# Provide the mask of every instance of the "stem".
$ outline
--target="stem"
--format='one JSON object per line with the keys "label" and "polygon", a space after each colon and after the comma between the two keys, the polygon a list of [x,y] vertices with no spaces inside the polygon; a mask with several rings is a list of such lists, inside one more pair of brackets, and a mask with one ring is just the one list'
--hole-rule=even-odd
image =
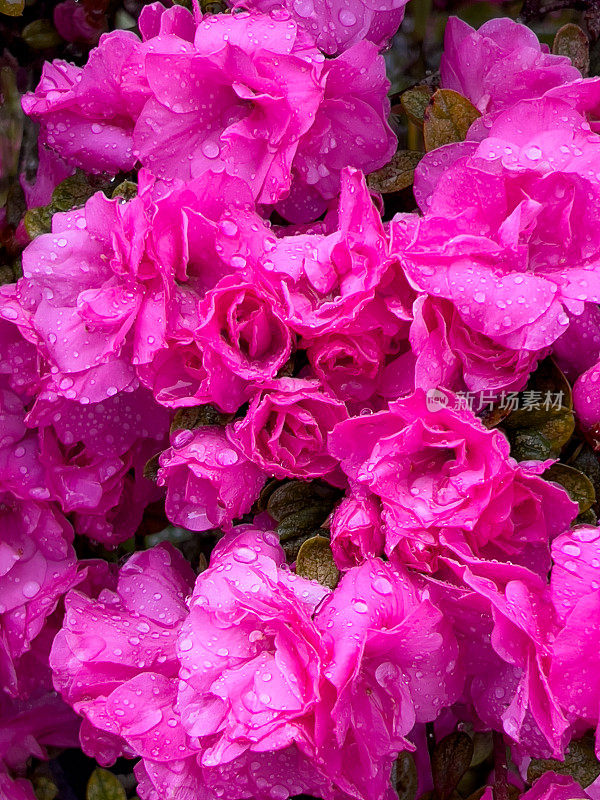
{"label": "stem", "polygon": [[429,756],[431,760],[435,747],[436,743],[434,728],[434,722],[426,723],[426,739]]}
{"label": "stem", "polygon": [[507,759],[506,747],[502,733],[494,731],[493,736],[494,768],[494,786],[493,788],[494,800],[508,800]]}

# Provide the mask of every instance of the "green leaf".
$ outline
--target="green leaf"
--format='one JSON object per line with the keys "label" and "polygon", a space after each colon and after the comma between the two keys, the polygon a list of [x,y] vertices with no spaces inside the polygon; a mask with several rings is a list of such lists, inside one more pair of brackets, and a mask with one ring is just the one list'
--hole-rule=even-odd
{"label": "green leaf", "polygon": [[511,454],[517,461],[536,460],[545,460],[551,457],[552,453],[552,446],[550,442],[541,432],[528,429],[510,432],[509,437]]}
{"label": "green leaf", "polygon": [[[268,498],[263,497],[263,503],[266,498],[266,509],[277,522],[283,522],[291,515],[307,511],[311,512],[307,519],[307,524],[319,527],[327,518],[340,496],[340,491],[320,481],[307,481],[294,480],[269,486],[269,493]],[[306,526],[301,532],[306,531]]]}
{"label": "green leaf", "polygon": [[137,196],[138,188],[137,184],[134,182],[129,180],[125,180],[116,186],[111,195],[111,199],[120,198],[126,201],[130,200]]}
{"label": "green leaf", "polygon": [[210,426],[225,426],[234,416],[230,414],[223,414],[215,407],[209,404],[178,409],[173,419],[170,429],[171,433],[181,430],[194,430],[201,427]]}
{"label": "green leaf", "polygon": [[572,776],[581,786],[585,788],[595,781],[600,775],[600,763],[595,756],[593,735],[588,734],[581,739],[571,741],[566,752],[564,762],[552,759],[532,759],[528,767],[527,780],[532,783],[546,772],[551,771],[559,774]]}
{"label": "green leaf", "polygon": [[588,75],[590,63],[590,50],[588,37],[581,27],[573,23],[569,23],[562,26],[557,32],[553,43],[552,50],[553,54],[568,57],[576,68],[581,72],[584,77]]}
{"label": "green leaf", "polygon": [[473,734],[473,740],[474,750],[470,766],[475,767],[480,765],[492,757],[493,751],[493,739],[491,731],[478,731]]}
{"label": "green leaf", "polygon": [[414,178],[414,172],[417,165],[423,156],[420,152],[408,150],[399,150],[394,155],[390,163],[381,169],[369,175],[367,181],[369,188],[384,194],[389,194],[401,191],[412,185]]}
{"label": "green leaf", "polygon": [[511,453],[516,460],[541,459],[559,456],[562,449],[574,432],[575,421],[572,409],[572,398],[571,387],[563,374],[550,358],[542,362],[531,376],[524,390],[518,394],[518,407],[502,421],[502,425],[511,443]]}
{"label": "green leaf", "polygon": [[23,12],[25,5],[25,0],[0,0],[0,13],[10,16],[20,16]]}
{"label": "green leaf", "polygon": [[464,141],[471,125],[481,114],[469,100],[453,90],[447,89],[437,89],[425,111],[423,132],[426,151],[430,151],[453,142]]}
{"label": "green leaf", "polygon": [[464,732],[455,732],[445,737],[436,745],[431,758],[432,775],[434,784],[435,794],[438,800],[447,800],[451,797],[459,782],[470,766],[474,751],[473,740]]}
{"label": "green leaf", "polygon": [[89,779],[87,787],[86,800],[126,800],[126,794],[124,788],[115,775],[104,769],[96,768]]}
{"label": "green leaf", "polygon": [[413,754],[408,751],[403,751],[399,755],[396,761],[395,786],[399,800],[415,800],[418,788],[418,777],[417,770]]}
{"label": "green leaf", "polygon": [[565,488],[572,500],[579,504],[579,514],[583,513],[590,509],[596,500],[595,490],[593,484],[587,476],[573,467],[560,463],[556,463],[543,473],[542,477],[546,480],[552,481],[559,484]]}
{"label": "green leaf", "polygon": [[57,46],[63,41],[52,23],[49,19],[36,19],[24,27],[21,35],[24,40],[32,49],[41,50]]}
{"label": "green leaf", "polygon": [[58,788],[52,779],[44,775],[39,776],[35,776],[32,778],[32,782],[37,800],[56,800],[58,793]]}
{"label": "green leaf", "polygon": [[144,466],[143,473],[144,478],[151,481],[156,482],[157,481],[159,466],[159,460],[161,453],[157,453],[157,454],[149,459]]}
{"label": "green leaf", "polygon": [[312,538],[312,533],[309,533],[280,540],[288,563],[292,563],[296,561],[300,548],[308,539]]}
{"label": "green leaf", "polygon": [[423,126],[425,118],[425,112],[432,96],[432,90],[427,86],[421,85],[403,92],[400,98],[400,103],[404,112],[411,122]]}
{"label": "green leaf", "polygon": [[319,505],[301,508],[287,515],[278,525],[277,532],[282,542],[301,536],[313,534],[318,530],[329,514],[329,510],[325,510]]}
{"label": "green leaf", "polygon": [[51,224],[53,213],[64,212],[83,206],[91,196],[107,184],[97,178],[89,177],[79,169],[75,174],[62,181],[53,191],[51,202],[45,206],[31,209],[24,215],[24,223],[28,234],[32,239],[40,235],[51,232]]}
{"label": "green leaf", "polygon": [[321,536],[315,536],[305,541],[300,548],[296,560],[296,573],[306,578],[318,581],[322,585],[334,589],[339,581],[340,574],[334,561],[329,539]]}
{"label": "green leaf", "polygon": [[574,524],[583,524],[595,526],[598,524],[598,518],[594,510],[591,508],[586,511],[579,514],[574,521]]}

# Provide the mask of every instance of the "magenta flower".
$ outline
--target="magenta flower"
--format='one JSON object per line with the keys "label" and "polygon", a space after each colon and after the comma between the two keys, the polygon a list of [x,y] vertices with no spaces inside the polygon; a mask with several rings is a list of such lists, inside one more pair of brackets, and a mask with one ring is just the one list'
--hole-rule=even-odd
{"label": "magenta flower", "polygon": [[534,103],[523,101],[496,117],[484,141],[461,143],[444,148],[443,160],[427,155],[417,170],[415,193],[426,214],[422,220],[398,218],[391,226],[410,231],[401,244],[407,274],[422,291],[451,300],[467,327],[509,349],[534,352],[550,345],[568,328],[571,315],[581,315],[587,302],[600,300],[600,282],[597,266],[600,255],[600,237],[583,231],[577,220],[600,200],[598,182],[589,175],[600,151],[600,138],[590,135],[589,126],[577,112],[561,101],[547,98]]}
{"label": "magenta flower", "polygon": [[193,18],[188,11],[150,7],[139,19],[145,42],[121,30],[104,36],[83,69],[61,62],[46,66],[39,87],[23,99],[24,111],[42,125],[42,141],[68,162],[92,172],[130,170],[137,158],[159,178],[189,180],[212,170],[238,176],[247,182],[257,202],[271,206],[281,200],[278,210],[292,221],[309,221],[319,216],[339,191],[340,169],[349,164],[369,172],[386,164],[396,148],[396,138],[387,124],[389,105],[384,61],[372,43],[359,41],[335,60],[326,61],[311,41],[286,14],[237,13]]}
{"label": "magenta flower", "polygon": [[[365,332],[375,336],[395,336],[406,321],[410,319],[414,292],[409,286],[396,259],[391,257],[389,243],[379,210],[370,194],[363,174],[356,169],[344,169],[341,174],[341,186],[337,214],[320,232],[287,234],[284,228],[277,239],[266,225],[257,229],[255,219],[241,220],[237,234],[232,237],[222,235],[219,243],[226,251],[224,258],[234,267],[241,255],[251,277],[276,296],[286,324],[301,336],[306,345],[327,334],[364,336]],[[374,346],[365,342],[366,352]]]}
{"label": "magenta flower", "polygon": [[140,42],[133,34],[123,31],[115,31],[102,37],[99,47],[92,51],[85,67],[81,68],[60,60],[44,64],[41,80],[35,92],[24,95],[22,102],[24,112],[41,125],[41,142],[56,152],[71,165],[80,167],[90,172],[108,172],[114,174],[120,170],[128,171],[134,166],[136,158],[133,152],[133,127],[149,91],[142,74],[143,60]]}
{"label": "magenta flower", "polygon": [[70,42],[81,42],[91,44],[95,44],[106,25],[106,19],[99,15],[89,15],[84,5],[74,0],[64,0],[55,6],[53,14],[54,25],[63,39]]}
{"label": "magenta flower", "polygon": [[290,0],[251,0],[243,3],[230,0],[232,7],[240,6],[266,12],[275,8],[284,7],[294,19],[300,28],[305,29],[314,40],[318,48],[329,55],[339,53],[360,42],[366,40],[382,47],[394,36],[404,17],[404,10],[407,0],[383,0],[383,2],[373,2],[369,0],[337,0],[333,2],[306,0],[302,2],[290,2]]}
{"label": "magenta flower", "polygon": [[190,736],[200,738],[202,764],[209,766],[225,764],[248,751],[282,750],[296,742],[304,751],[314,749],[314,712],[319,699],[318,688],[322,658],[321,639],[312,617],[315,607],[329,590],[316,583],[294,576],[284,565],[283,555],[276,534],[237,530],[231,540],[213,553],[210,568],[199,576],[192,597],[189,616],[183,626],[177,643],[181,667],[178,700],[183,725]]}
{"label": "magenta flower", "polygon": [[579,799],[586,800],[590,795],[569,775],[563,775],[550,771],[544,773],[541,777],[536,780],[531,788],[521,796],[529,800],[564,800]]}
{"label": "magenta flower", "polygon": [[356,489],[353,494],[345,498],[336,509],[331,519],[331,547],[338,569],[346,570],[359,565],[370,558],[383,555],[385,548],[385,536],[382,525],[380,504],[376,498],[363,490]]}
{"label": "magenta flower", "polygon": [[338,461],[327,452],[328,437],[336,425],[347,418],[347,411],[342,403],[321,391],[317,381],[287,378],[282,378],[269,384],[252,399],[247,414],[226,429],[229,442],[240,449],[247,459],[252,461],[268,475],[280,478],[287,477],[313,478],[327,476],[335,482],[334,472]]}
{"label": "magenta flower", "polygon": [[[148,197],[139,197],[124,206],[99,193],[91,198],[83,209],[53,216],[53,233],[40,236],[29,245],[23,256],[24,277],[17,283],[16,296],[24,317],[20,326],[24,335],[35,343],[53,367],[52,376],[53,387],[58,395],[84,403],[101,401],[137,384],[132,364],[148,362],[160,345],[166,324],[167,300],[172,289],[173,276],[153,259],[145,257],[140,245],[149,232]],[[10,308],[3,311],[5,316],[16,313]]]}
{"label": "magenta flower", "polygon": [[584,372],[590,369],[600,358],[600,308],[594,303],[585,304],[583,313],[572,317],[568,328],[553,344],[552,353],[557,364],[572,383]]}
{"label": "magenta flower", "polygon": [[451,627],[436,607],[416,587],[407,573],[394,570],[391,566],[377,559],[371,559],[361,566],[350,570],[318,611],[315,621],[322,634],[327,660],[324,674],[333,691],[332,706],[324,721],[330,731],[331,741],[325,744],[325,768],[351,796],[378,798],[386,797],[390,769],[398,751],[412,747],[405,738],[416,723],[435,720],[443,706],[452,704],[461,693],[463,680],[461,669],[455,669],[458,649]]}
{"label": "magenta flower", "polygon": [[509,107],[524,99],[540,98],[549,90],[581,79],[581,74],[572,64],[568,57],[551,54],[547,45],[540,43],[535,33],[527,27],[507,18],[490,19],[476,31],[458,17],[451,17],[446,26],[443,55],[441,62],[441,83],[444,88],[452,89],[467,97],[483,114],[494,113]]}
{"label": "magenta flower", "polygon": [[240,518],[250,510],[266,480],[266,473],[255,463],[247,459],[235,442],[235,437],[229,437],[223,429],[216,427],[203,427],[194,431],[182,430],[173,435],[172,447],[161,454],[158,475],[158,485],[167,487],[166,511],[169,518],[174,524],[198,531],[209,530],[213,528],[230,528],[234,520]]}
{"label": "magenta flower", "polygon": [[385,363],[387,353],[395,349],[390,337],[385,337],[377,331],[363,332],[354,334],[339,332],[325,333],[313,339],[307,349],[307,355],[314,373],[324,387],[341,401],[359,403],[372,397],[378,389],[382,364]]}
{"label": "magenta flower", "polygon": [[553,646],[550,680],[552,687],[572,722],[578,722],[586,727],[597,726],[600,720],[600,682],[598,678],[599,661],[597,644],[598,630],[598,611],[600,607],[600,583],[598,579],[598,566],[600,562],[600,530],[596,527],[586,525],[577,527],[555,540],[552,547],[554,565],[551,577],[551,590],[552,600],[563,626],[557,636]]}
{"label": "magenta flower", "polygon": [[600,442],[600,387],[598,383],[600,379],[600,359],[578,378],[573,387],[573,404],[579,422],[587,437],[596,448]]}
{"label": "magenta flower", "polygon": [[[288,17],[245,12],[207,17],[198,23],[193,46],[178,53],[148,53],[144,64],[151,95],[137,121],[133,140],[143,164],[160,177],[189,179],[211,169],[239,176],[247,182],[259,203],[270,205],[284,198],[278,209],[290,221],[312,220],[326,209],[328,201],[338,193],[340,168],[348,164],[370,171],[386,163],[395,148],[395,138],[386,124],[388,109],[384,63],[374,46],[362,41],[335,60],[327,63]],[[342,146],[349,135],[357,145],[350,150]],[[187,76],[184,80],[172,81],[172,74]],[[181,159],[181,145],[191,157]]]}
{"label": "magenta flower", "polygon": [[215,360],[222,363],[225,368],[246,381],[264,381],[276,377],[277,372],[287,361],[291,353],[292,341],[291,333],[275,307],[275,298],[250,283],[239,279],[235,276],[227,276],[205,295],[199,306],[199,326],[196,331],[196,336],[202,347],[212,350]]}
{"label": "magenta flower", "polygon": [[452,623],[459,643],[461,660],[467,676],[466,697],[485,728],[502,731],[531,757],[560,757],[567,740],[569,724],[560,706],[558,694],[550,684],[552,641],[560,629],[545,584],[525,569],[518,575],[513,568],[500,563],[489,564],[486,576],[477,576],[469,569],[451,560],[446,560],[450,571],[447,582],[429,581],[433,600]]}
{"label": "magenta flower", "polygon": [[267,790],[269,799],[284,800],[304,793],[327,800],[352,800],[347,794],[338,790],[317,770],[312,759],[304,755],[296,745],[281,750],[247,753],[226,764],[208,768],[201,764],[197,755],[183,761],[161,762],[142,760],[135,767],[139,795],[142,800],[161,800],[165,797],[175,797],[182,800],[194,800],[200,796],[211,800],[245,800],[249,797],[264,797]]}
{"label": "magenta flower", "polygon": [[131,537],[139,526],[145,507],[162,495],[152,482],[143,477],[144,464],[166,444],[170,417],[166,410],[156,404],[147,390],[139,389],[131,393],[120,393],[100,403],[85,405],[46,393],[41,393],[27,419],[29,425],[39,425],[39,430],[35,435],[35,444],[47,494],[59,502],[65,514],[70,512],[75,531],[111,548]]}
{"label": "magenta flower", "polygon": [[539,359],[546,355],[547,351],[533,351],[504,347],[489,337],[469,327],[451,302],[428,295],[420,295],[413,305],[414,320],[411,325],[409,335],[412,352],[415,358],[415,388],[436,389],[443,387],[455,391],[485,392],[489,397],[493,392],[508,391],[517,391],[523,388]]}
{"label": "magenta flower", "polygon": [[[510,458],[508,442],[500,432],[486,429],[469,410],[452,407],[453,396],[447,396],[448,406],[428,404],[425,393],[418,390],[410,396],[390,404],[389,410],[345,420],[336,427],[329,441],[329,452],[340,459],[343,470],[362,492],[368,492],[381,503],[381,516],[386,529],[386,553],[399,562],[425,571],[436,571],[438,556],[447,549],[462,559],[502,559],[526,566],[543,575],[549,568],[548,538],[566,529],[577,513],[577,507],[561,488],[544,482],[536,474],[539,469],[529,469]],[[374,526],[374,540],[380,535]],[[336,538],[343,535],[336,529]]]}
{"label": "magenta flower", "polygon": [[51,493],[47,485],[43,468],[39,459],[39,445],[36,433],[27,429],[25,422],[26,410],[22,398],[8,387],[9,382],[5,376],[0,373],[0,486],[2,490],[8,491],[21,499],[46,500],[51,498]]}
{"label": "magenta flower", "polygon": [[6,491],[0,494],[0,517],[2,528],[2,538],[0,566],[0,629],[2,633],[0,648],[0,674],[3,686],[12,696],[18,696],[21,691],[19,682],[27,677],[19,666],[20,659],[30,650],[33,641],[41,632],[47,619],[55,609],[61,597],[75,582],[77,570],[75,554],[72,545],[73,531],[67,520],[53,504],[17,499]]}
{"label": "magenta flower", "polygon": [[5,800],[36,800],[36,796],[34,792],[32,784],[27,780],[18,778],[13,780],[8,773],[0,771],[0,789]]}
{"label": "magenta flower", "polygon": [[178,666],[175,649],[176,637],[187,611],[185,600],[193,585],[194,573],[183,557],[169,545],[160,545],[152,550],[135,553],[121,569],[117,580],[108,580],[93,598],[80,591],[72,591],[66,596],[64,626],[55,638],[50,658],[56,688],[88,724],[82,728],[81,747],[103,764],[110,764],[118,754],[136,754],[170,760],[187,756],[186,740],[173,710]]}
{"label": "magenta flower", "polygon": [[45,686],[45,676],[37,674],[36,689],[31,696],[21,700],[10,699],[4,692],[0,695],[0,718],[2,725],[0,739],[0,772],[4,769],[16,774],[25,774],[28,760],[33,757],[42,760],[49,760],[48,748],[60,748],[77,747],[78,741],[79,720],[72,710],[51,688],[49,684]]}

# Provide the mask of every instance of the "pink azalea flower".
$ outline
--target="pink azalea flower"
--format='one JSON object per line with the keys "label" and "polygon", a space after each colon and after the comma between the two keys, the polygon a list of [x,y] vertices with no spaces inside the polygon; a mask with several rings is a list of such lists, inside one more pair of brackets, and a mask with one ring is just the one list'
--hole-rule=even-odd
{"label": "pink azalea flower", "polygon": [[108,172],[114,174],[120,170],[128,171],[134,166],[136,158],[133,152],[133,128],[149,90],[142,74],[143,61],[140,42],[134,34],[124,31],[115,31],[102,37],[99,47],[92,51],[88,62],[84,68],[59,60],[44,63],[41,79],[35,92],[24,95],[22,102],[24,112],[41,125],[41,141],[70,164],[92,172]]}
{"label": "pink azalea flower", "polygon": [[600,529],[590,525],[579,525],[555,539],[552,544],[552,553],[553,565],[551,577],[552,600],[561,622],[565,622],[581,598],[600,589],[597,570],[600,563]]}
{"label": "pink azalea flower", "polygon": [[1,723],[0,744],[0,774],[3,769],[18,775],[24,775],[30,758],[49,760],[48,748],[62,748],[77,747],[78,741],[79,720],[72,710],[49,686],[45,686],[42,676],[38,674],[36,690],[32,696],[22,700],[11,699],[4,692],[0,694],[0,719]]}
{"label": "pink azalea flower", "polygon": [[2,528],[2,542],[0,546],[0,629],[2,634],[0,642],[0,675],[6,691],[17,697],[22,691],[19,684],[28,677],[20,668],[20,660],[30,650],[33,641],[41,632],[47,619],[55,609],[61,597],[75,582],[77,570],[75,554],[72,547],[73,530],[66,519],[53,504],[27,500],[19,500],[9,493],[0,493],[0,517]]}
{"label": "pink azalea flower", "polygon": [[504,347],[489,337],[469,327],[451,302],[428,295],[420,295],[413,305],[414,320],[411,325],[409,335],[412,353],[415,357],[415,387],[426,389],[437,389],[443,387],[454,391],[485,392],[489,398],[491,393],[503,390],[507,392],[517,391],[523,388],[539,360],[546,355],[547,351],[533,351]]}
{"label": "pink azalea flower", "polygon": [[324,232],[297,233],[276,238],[268,227],[263,226],[257,230],[255,218],[240,221],[238,233],[233,238],[222,235],[219,244],[226,249],[223,257],[234,266],[241,257],[249,274],[268,291],[276,295],[285,321],[308,344],[326,334],[363,336],[366,332],[376,331],[390,337],[396,335],[402,324],[411,317],[410,309],[414,295],[396,261],[390,256],[388,240],[379,209],[374,202],[362,173],[354,169],[343,169],[341,176],[341,187],[337,215]]}
{"label": "pink azalea flower", "polygon": [[521,796],[527,800],[565,800],[578,799],[586,800],[590,795],[569,775],[563,775],[548,771],[538,778],[530,789]]}
{"label": "pink azalea flower", "polygon": [[136,754],[168,760],[184,757],[188,754],[186,740],[173,711],[178,665],[175,648],[176,637],[187,612],[185,599],[192,589],[194,576],[190,566],[178,551],[165,543],[151,550],[134,553],[120,571],[117,579],[112,578],[92,596],[80,591],[72,591],[66,596],[64,625],[54,641],[50,658],[55,686],[65,699],[87,722],[81,737],[82,747],[106,766],[119,754],[131,756]]}
{"label": "pink azalea flower", "polygon": [[599,661],[597,644],[598,638],[598,611],[600,607],[600,583],[598,579],[598,566],[600,562],[600,530],[596,527],[585,525],[577,527],[555,540],[552,547],[554,565],[551,577],[552,600],[563,626],[554,642],[550,677],[551,685],[572,722],[579,722],[586,727],[597,726],[600,720],[600,682],[598,678]]}
{"label": "pink azalea flower", "polygon": [[569,381],[573,382],[584,372],[591,368],[600,358],[600,308],[594,303],[585,304],[583,314],[572,316],[568,329],[554,342],[552,350],[554,359]]}
{"label": "pink azalea flower", "polygon": [[600,443],[600,387],[597,383],[600,379],[600,359],[577,379],[573,387],[573,403],[578,421],[593,446],[597,448]]}
{"label": "pink azalea flower", "polygon": [[409,278],[424,292],[451,300],[467,327],[509,349],[533,351],[545,349],[567,330],[571,316],[583,313],[586,302],[600,301],[600,282],[597,266],[600,255],[600,238],[583,232],[577,221],[600,201],[600,188],[589,172],[600,151],[600,137],[591,135],[586,121],[563,101],[547,98],[534,102],[523,101],[497,116],[482,143],[466,142],[447,146],[441,159],[428,154],[418,167],[414,190],[425,215],[422,220],[398,218],[391,227],[408,230],[400,245]]}
{"label": "pink azalea flower", "polygon": [[433,600],[452,623],[459,643],[461,661],[467,676],[467,698],[473,706],[477,717],[486,728],[502,731],[531,757],[561,757],[567,740],[569,724],[562,711],[557,693],[549,682],[552,642],[559,629],[548,592],[542,580],[524,572],[515,580],[515,571],[499,563],[490,564],[487,576],[476,576],[470,569],[448,559],[448,582],[440,583],[429,580]]}
{"label": "pink azalea flower", "polygon": [[[101,192],[93,196],[82,209],[53,216],[53,233],[37,237],[23,253],[24,275],[7,295],[0,316],[17,323],[23,335],[35,344],[51,368],[44,381],[45,389],[83,404],[98,402],[138,385],[136,366],[144,382],[154,390],[158,400],[168,405],[189,402],[198,404],[198,388],[186,384],[180,374],[175,382],[179,388],[174,399],[164,386],[164,358],[173,359],[179,345],[196,343],[190,330],[198,325],[198,297],[232,269],[220,260],[214,249],[218,229],[213,214],[219,220],[234,192],[237,198],[227,212],[227,218],[239,207],[246,208],[252,202],[244,184],[224,176],[213,180],[210,174],[194,185],[178,187],[159,196],[149,176],[141,175],[138,196],[126,203],[108,200]],[[235,409],[245,400],[242,392]]]}
{"label": "pink azalea flower", "polygon": [[21,499],[48,500],[51,496],[39,458],[39,446],[36,433],[27,429],[25,422],[26,410],[22,399],[6,385],[10,382],[0,373],[0,487]]}
{"label": "pink azalea flower", "polygon": [[[564,531],[577,513],[577,507],[560,487],[546,483],[536,475],[539,469],[517,464],[510,456],[508,442],[499,431],[487,430],[471,411],[452,407],[453,397],[444,395],[449,405],[428,403],[424,391],[418,390],[410,396],[390,404],[390,410],[352,418],[338,425],[329,439],[329,452],[341,461],[342,469],[362,492],[367,492],[380,504],[382,520],[386,530],[386,553],[399,562],[425,571],[436,571],[438,555],[450,552],[464,560],[506,559],[545,575],[549,566],[548,538]],[[376,542],[379,535],[375,527],[373,535]],[[336,528],[336,537],[343,535]]]}
{"label": "pink azalea flower", "polygon": [[444,88],[452,89],[467,97],[483,114],[493,113],[509,107],[521,100],[541,97],[550,89],[582,79],[580,74],[568,57],[551,54],[547,45],[540,43],[535,33],[524,25],[519,24],[508,18],[490,19],[476,31],[458,17],[451,17],[446,26],[441,67],[441,83]]}
{"label": "pink azalea flower", "polygon": [[[338,192],[340,169],[351,161],[352,165],[370,171],[386,163],[395,148],[395,138],[385,123],[388,111],[384,63],[373,44],[359,42],[337,59],[328,63],[288,17],[242,13],[207,17],[198,23],[193,47],[182,53],[147,54],[144,70],[152,93],[135,126],[134,141],[143,164],[160,177],[189,179],[210,169],[225,170],[246,180],[258,202],[270,205],[287,196],[277,208],[290,221],[306,221],[316,218]],[[168,79],[173,72],[190,77],[176,82]],[[346,150],[343,145],[349,135],[356,146]],[[180,158],[183,143],[191,158]]]}
{"label": "pink azalea flower", "polygon": [[84,4],[79,3],[74,0],[64,0],[54,7],[53,17],[54,25],[62,38],[70,42],[81,42],[91,44],[95,44],[106,25],[106,17],[101,14],[89,14]]}
{"label": "pink azalea flower", "polygon": [[70,513],[76,532],[112,548],[135,534],[147,505],[163,495],[152,482],[143,477],[144,464],[166,444],[170,417],[166,410],[155,403],[147,390],[139,389],[129,394],[120,393],[99,403],[85,405],[46,393],[39,395],[27,421],[29,425],[36,424],[40,427],[36,439],[46,492],[59,502],[65,512]]}
{"label": "pink azalea flower", "polygon": [[36,796],[34,792],[32,784],[27,780],[19,778],[13,780],[8,773],[0,771],[0,790],[5,800],[36,800]]}
{"label": "pink azalea flower", "polygon": [[385,548],[385,538],[381,518],[381,510],[376,498],[360,489],[355,489],[351,495],[344,498],[333,514],[331,521],[331,547],[338,569],[345,570],[357,566],[372,557],[383,555]]}
{"label": "pink azalea flower", "polygon": [[[339,790],[315,768],[313,760],[302,753],[295,744],[282,750],[246,753],[226,764],[208,768],[202,765],[197,755],[177,762],[156,762],[145,759],[139,762],[135,768],[138,785],[137,789],[141,800],[162,800],[166,797],[175,797],[179,800],[197,800],[198,796],[211,800],[245,800],[249,797],[264,797],[266,791],[270,800],[282,800],[304,794],[329,800],[355,800],[352,796]],[[390,787],[390,796],[385,800],[393,800]]]}
{"label": "pink azalea flower", "polygon": [[328,437],[336,425],[347,417],[347,411],[342,403],[322,391],[316,381],[290,378],[282,378],[266,384],[264,389],[254,396],[245,417],[232,423],[226,431],[229,442],[240,449],[247,459],[261,468],[267,475],[280,478],[289,477],[313,478],[327,476],[335,482],[334,472],[338,461],[327,452]]}
{"label": "pink azalea flower", "polygon": [[325,768],[350,795],[362,797],[386,798],[391,766],[399,751],[413,746],[405,738],[416,723],[434,720],[443,706],[452,704],[462,692],[463,677],[456,665],[458,649],[451,627],[436,607],[418,591],[407,573],[394,570],[391,566],[376,558],[350,570],[320,608],[315,621],[322,633],[327,659],[324,675],[334,691],[332,706],[323,723],[331,729],[331,750],[326,748]]}
{"label": "pink azalea flower", "polygon": [[234,532],[233,547],[223,546],[212,555],[210,568],[198,577],[192,598],[189,616],[182,628],[178,643],[182,679],[178,699],[183,725],[190,736],[200,738],[202,764],[209,766],[225,764],[249,750],[259,752],[285,749],[296,742],[304,751],[314,749],[314,713],[319,700],[318,687],[322,657],[320,634],[312,620],[315,607],[330,590],[292,574],[284,565],[283,552],[274,533],[242,532]]}
{"label": "pink azalea flower", "polygon": [[191,179],[214,169],[244,178],[259,203],[271,205],[283,200],[278,210],[292,221],[309,221],[319,216],[338,192],[340,170],[349,163],[368,172],[385,165],[396,148],[396,138],[387,124],[389,105],[384,61],[372,43],[360,40],[335,60],[327,60],[287,14],[241,13],[193,18],[188,12],[163,11],[152,5],[139,21],[145,42],[121,30],[105,35],[82,69],[60,61],[46,66],[37,90],[22,99],[25,112],[42,124],[42,141],[70,163],[92,172],[130,170],[137,158],[158,177]]}
{"label": "pink azalea flower", "polygon": [[172,447],[161,454],[158,475],[158,485],[167,487],[166,514],[173,523],[198,532],[215,528],[230,528],[234,520],[240,518],[250,510],[266,480],[266,474],[259,466],[246,458],[235,442],[235,438],[228,437],[223,429],[218,427],[203,427],[193,431],[185,430],[175,433],[172,440]]}
{"label": "pink azalea flower", "polygon": [[212,350],[215,359],[221,362],[226,370],[247,381],[262,381],[275,378],[278,371],[288,360],[292,347],[291,332],[274,307],[276,299],[251,283],[228,275],[204,296],[199,305],[199,325],[196,331],[197,338],[202,347]]}
{"label": "pink azalea flower", "polygon": [[[161,344],[160,328],[166,325],[166,302],[171,288],[172,276],[150,260],[140,264],[140,255],[129,251],[128,236],[144,237],[149,229],[148,200],[142,196],[123,206],[98,192],[81,210],[53,216],[53,233],[41,236],[30,244],[23,255],[24,277],[17,283],[16,297],[23,315],[21,329],[24,335],[36,344],[45,357],[54,367],[52,388],[63,397],[85,403],[101,401],[137,384],[133,366],[134,361],[144,364]],[[12,319],[17,312],[9,308],[2,311]]]}
{"label": "pink azalea flower", "polygon": [[265,12],[282,7],[292,15],[298,26],[307,31],[315,41],[318,48],[329,55],[344,51],[356,43],[366,40],[374,43],[380,47],[384,47],[397,31],[404,17],[404,10],[407,0],[383,0],[379,3],[368,0],[337,0],[333,3],[322,0],[298,2],[287,0],[253,0],[243,3],[230,0],[232,7],[241,6]]}

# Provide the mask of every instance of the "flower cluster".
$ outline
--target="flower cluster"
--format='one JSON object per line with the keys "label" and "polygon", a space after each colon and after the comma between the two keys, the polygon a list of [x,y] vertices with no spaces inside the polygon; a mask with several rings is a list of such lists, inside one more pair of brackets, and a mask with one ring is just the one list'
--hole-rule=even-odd
{"label": "flower cluster", "polygon": [[[31,800],[27,759],[49,757],[46,748],[79,745],[103,767],[134,757],[140,800],[282,800],[302,794],[329,800],[392,800],[397,754],[420,747],[426,723],[490,732],[513,749],[514,759],[563,758],[569,742],[600,722],[600,527],[580,512],[572,465],[555,464],[578,421],[572,463],[585,452],[591,477],[600,477],[600,231],[590,221],[600,214],[600,80],[583,78],[567,57],[551,54],[526,27],[498,18],[475,31],[457,19],[449,20],[441,69],[441,89],[460,93],[479,113],[465,139],[428,151],[415,169],[414,194],[419,208],[386,218],[383,202],[364,177],[389,163],[396,150],[382,49],[404,15],[404,0],[252,1],[215,15],[152,2],[139,15],[140,36],[121,30],[102,35],[84,67],[61,61],[46,64],[38,87],[23,97],[23,110],[38,123],[42,156],[33,199],[46,201],[56,181],[77,169],[109,180],[127,171],[135,190],[96,191],[84,204],[53,214],[51,231],[34,237],[23,251],[21,277],[0,287],[0,675],[0,790],[10,800]],[[572,779],[547,772],[525,795],[530,800],[588,797]],[[553,405],[502,405],[550,362],[561,383],[525,390],[521,396],[559,397]],[[505,422],[458,400],[472,392],[497,400]],[[173,544],[181,527],[203,548],[202,558],[186,558]],[[317,532],[330,558],[312,570],[305,554]],[[335,498],[315,524],[310,492]],[[525,456],[521,428],[546,425]],[[74,41],[96,33],[66,16]],[[421,791],[431,788],[430,767],[418,768]],[[559,426],[568,435],[552,448]]]}

